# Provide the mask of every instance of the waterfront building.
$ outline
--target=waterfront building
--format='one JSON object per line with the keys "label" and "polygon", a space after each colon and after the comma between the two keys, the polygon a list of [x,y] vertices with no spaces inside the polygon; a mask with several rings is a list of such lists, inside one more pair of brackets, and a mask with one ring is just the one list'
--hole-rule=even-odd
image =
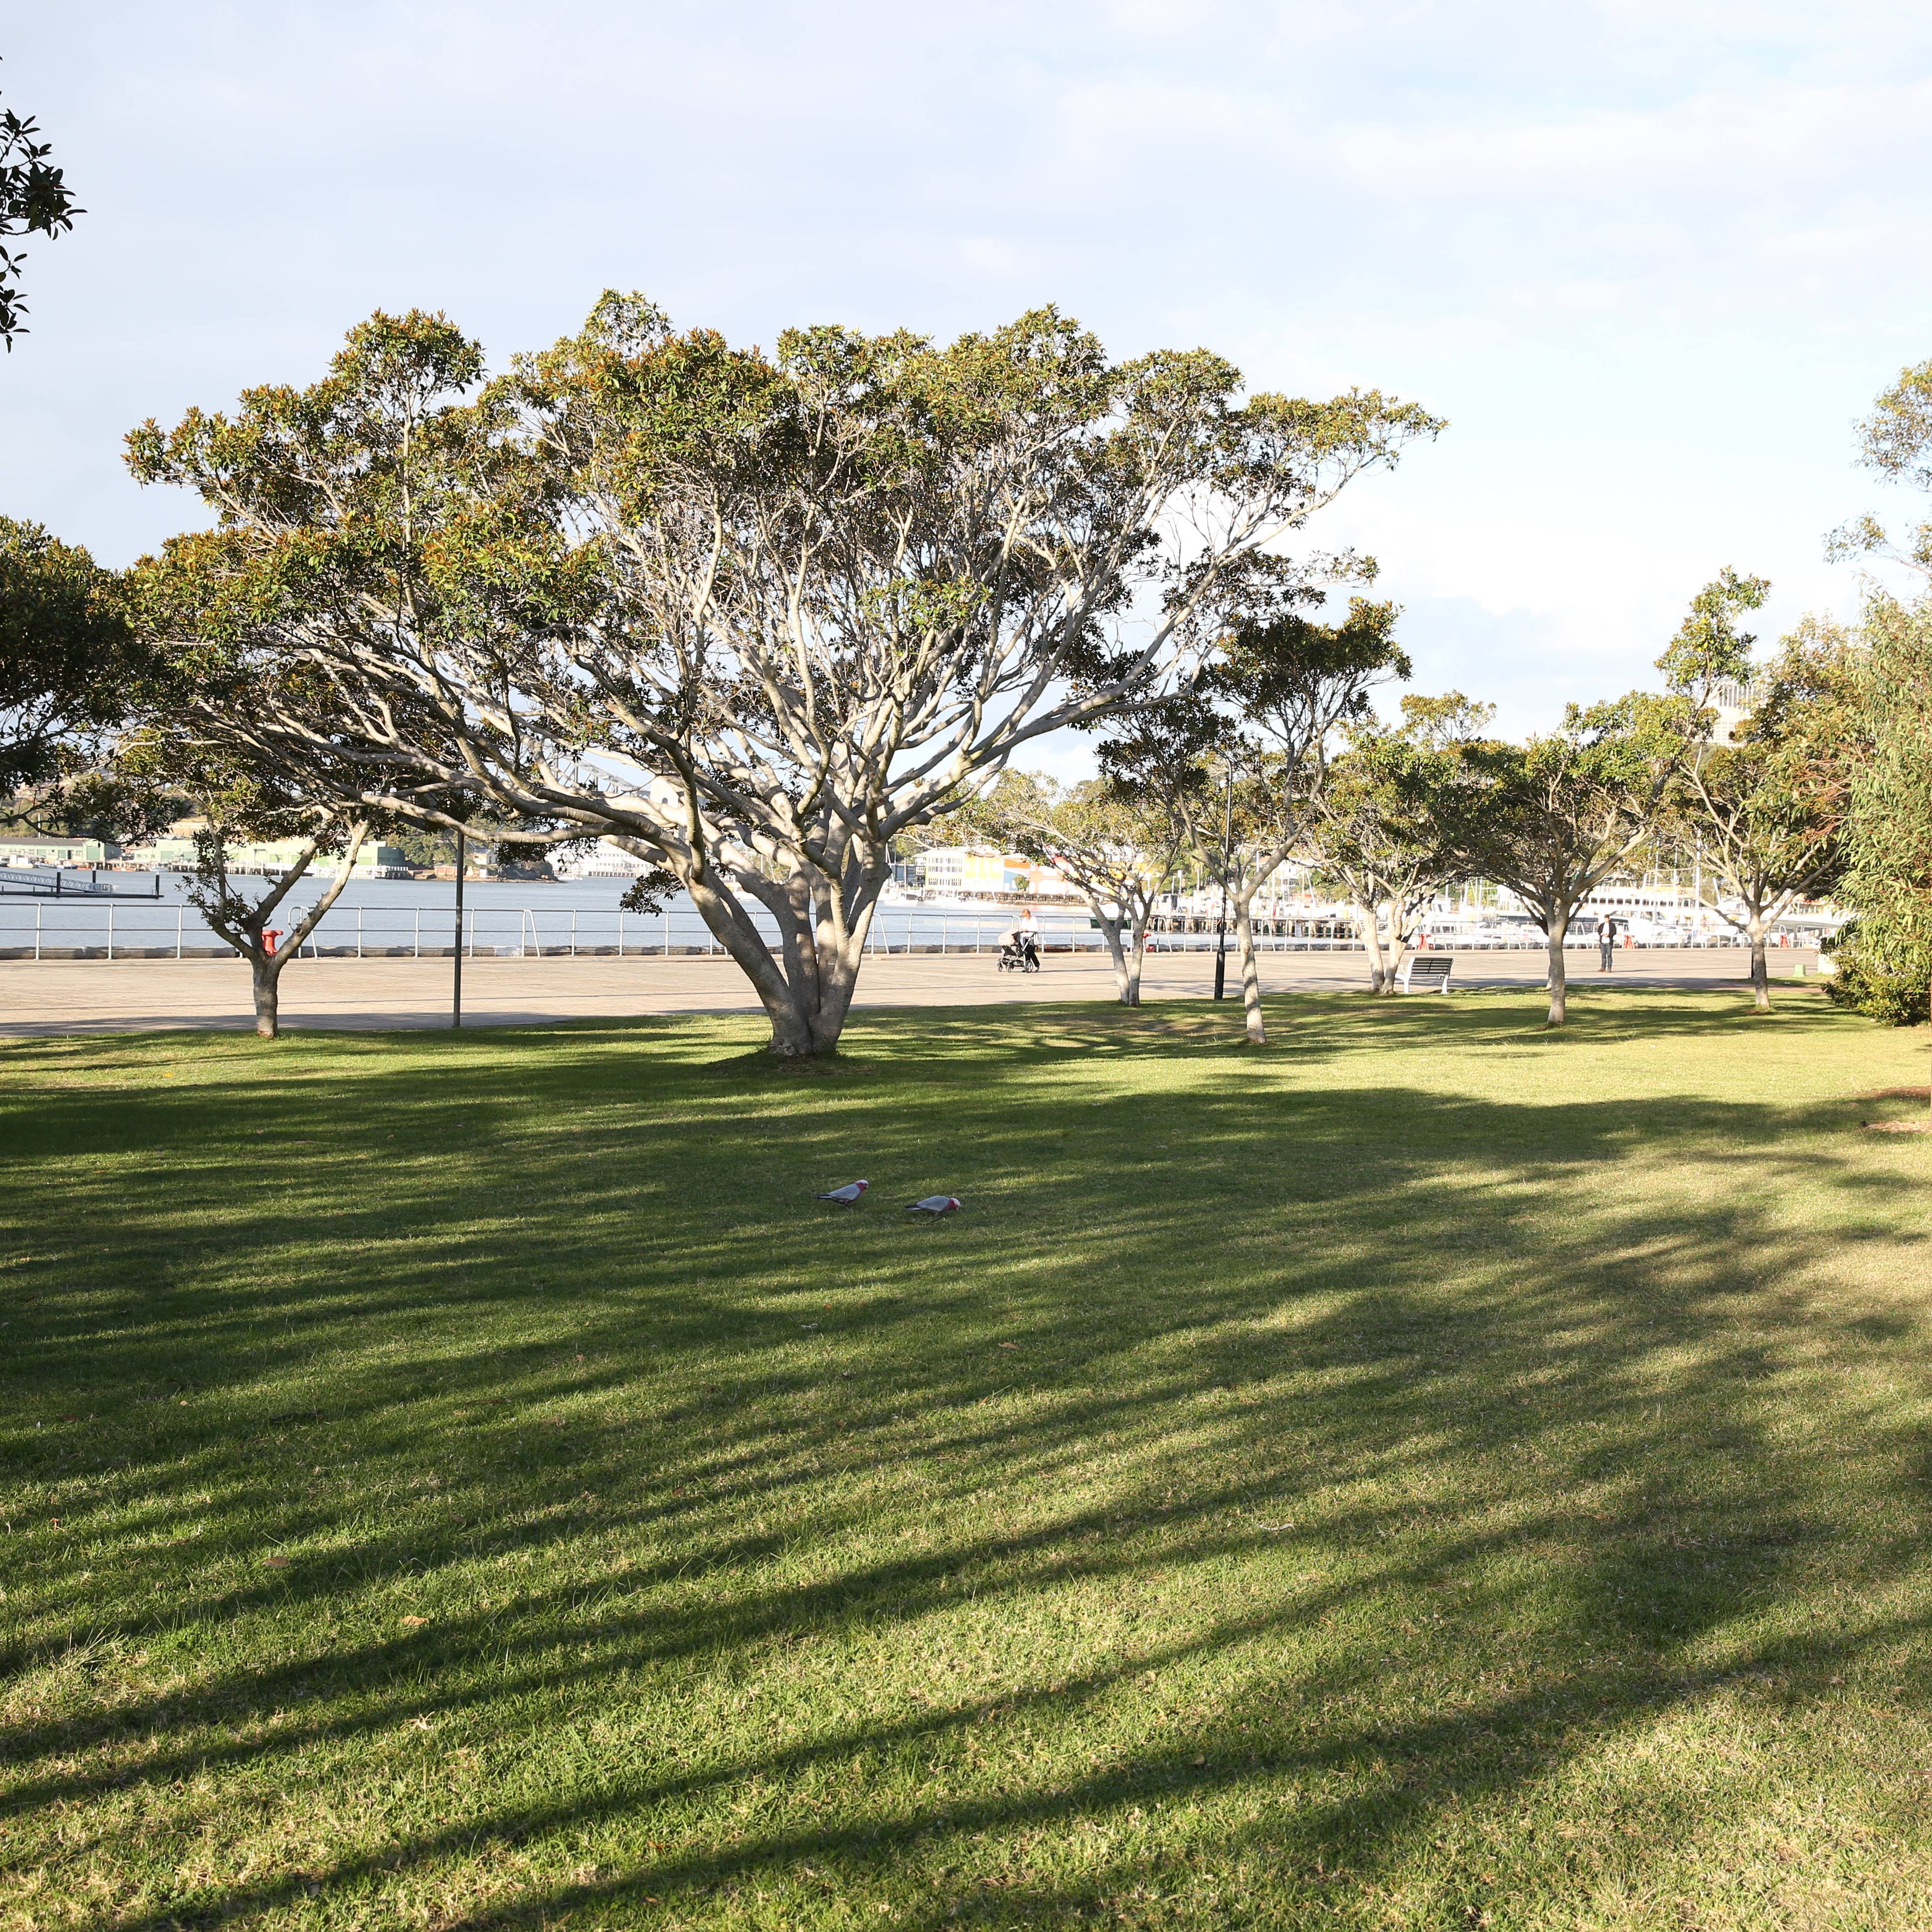
{"label": "waterfront building", "polygon": [[0,837],[0,867],[32,868],[92,869],[118,859],[121,848],[110,842],[88,838]]}
{"label": "waterfront building", "polygon": [[[226,848],[226,862],[230,873],[274,875],[288,871],[299,862],[306,841],[292,838],[260,842],[233,841]],[[193,872],[197,860],[193,833],[177,830],[142,847],[129,850],[122,856],[123,864],[154,871]],[[398,848],[370,840],[361,848],[352,875],[364,878],[406,878],[412,876],[405,856]],[[314,862],[314,870],[327,871],[339,862],[340,854],[323,853]]]}
{"label": "waterfront building", "polygon": [[1007,890],[1008,856],[994,847],[952,846],[930,848],[918,856],[919,884],[928,892],[948,898],[978,895],[998,896]]}

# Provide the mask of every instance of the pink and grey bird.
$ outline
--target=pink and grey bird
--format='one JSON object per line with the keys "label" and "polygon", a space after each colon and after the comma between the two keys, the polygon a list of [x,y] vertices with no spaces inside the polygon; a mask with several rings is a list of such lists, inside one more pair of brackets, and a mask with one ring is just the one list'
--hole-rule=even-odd
{"label": "pink and grey bird", "polygon": [[846,1205],[856,1204],[868,1190],[869,1183],[862,1178],[854,1182],[832,1190],[819,1193],[816,1198]]}
{"label": "pink and grey bird", "polygon": [[924,1198],[908,1205],[908,1211],[926,1213],[936,1216],[941,1216],[959,1210],[962,1204],[958,1198],[948,1196],[935,1196]]}

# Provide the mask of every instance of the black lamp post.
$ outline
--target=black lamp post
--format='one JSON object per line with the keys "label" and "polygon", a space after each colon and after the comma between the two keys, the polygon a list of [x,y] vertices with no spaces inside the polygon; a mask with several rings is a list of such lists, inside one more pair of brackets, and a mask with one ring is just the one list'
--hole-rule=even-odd
{"label": "black lamp post", "polygon": [[466,835],[460,826],[456,833],[455,928],[453,984],[452,1028],[460,1028],[462,1023],[462,975],[464,943],[464,876],[466,868]]}
{"label": "black lamp post", "polygon": [[1214,997],[1218,1001],[1225,997],[1226,968],[1226,945],[1228,897],[1228,880],[1232,848],[1232,764],[1231,757],[1227,764],[1223,845],[1220,870],[1220,898],[1215,968]]}

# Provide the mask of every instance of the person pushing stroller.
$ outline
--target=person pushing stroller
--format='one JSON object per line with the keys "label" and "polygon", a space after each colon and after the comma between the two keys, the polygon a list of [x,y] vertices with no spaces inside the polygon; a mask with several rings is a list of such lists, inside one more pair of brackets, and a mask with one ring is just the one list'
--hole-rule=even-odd
{"label": "person pushing stroller", "polygon": [[1002,948],[998,961],[998,970],[1038,973],[1041,966],[1039,950],[1039,930],[1034,910],[1030,907],[1025,909],[1019,921],[1003,936]]}

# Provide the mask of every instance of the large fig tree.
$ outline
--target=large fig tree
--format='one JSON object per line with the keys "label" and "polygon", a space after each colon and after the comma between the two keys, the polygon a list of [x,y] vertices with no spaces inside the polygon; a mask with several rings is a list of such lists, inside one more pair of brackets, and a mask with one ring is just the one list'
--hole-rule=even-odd
{"label": "large fig tree", "polygon": [[[519,364],[476,400],[398,380],[397,370],[460,367],[456,345],[377,318],[330,381],[352,381],[382,342],[366,410],[400,490],[436,503],[441,523],[412,580],[428,601],[330,606],[330,621],[289,634],[339,684],[376,806],[406,808],[451,788],[524,825],[610,838],[674,876],[758,992],[778,1054],[804,1057],[836,1047],[894,840],[1041,736],[1167,695],[1196,679],[1215,651],[1230,570],[1298,530],[1353,478],[1440,427],[1419,408],[1359,392],[1320,403],[1240,394],[1238,371],[1200,350],[1110,363],[1094,338],[1050,310],[951,344],[826,328],[787,333],[770,356],[701,330],[680,335],[642,298],[606,296],[582,333]],[[268,394],[254,392],[236,419],[196,416],[136,448],[144,474],[192,484],[241,521],[292,544],[360,487],[356,433],[334,402],[310,424],[300,398],[276,404],[261,463],[223,464]],[[418,399],[409,440],[394,429],[396,394]]]}

